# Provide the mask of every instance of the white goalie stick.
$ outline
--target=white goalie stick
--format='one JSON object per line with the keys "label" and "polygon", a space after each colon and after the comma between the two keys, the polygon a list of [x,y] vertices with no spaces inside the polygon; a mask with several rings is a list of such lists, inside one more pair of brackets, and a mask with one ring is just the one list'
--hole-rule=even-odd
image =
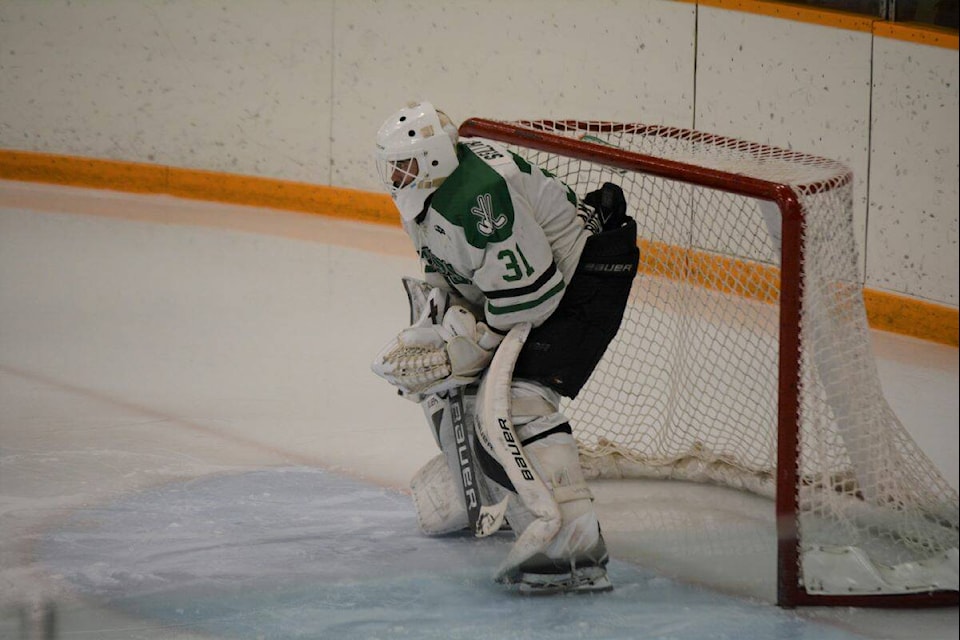
{"label": "white goalie stick", "polygon": [[[498,531],[502,527],[509,499],[508,495],[495,504],[482,486],[479,468],[473,448],[474,430],[473,423],[466,414],[463,387],[455,387],[444,394],[426,398],[422,401],[430,413],[436,443],[443,449],[440,434],[444,411],[449,409],[455,442],[460,484],[467,512],[470,530],[478,537],[486,537]],[[411,278],[402,278],[407,295],[411,313],[411,325],[427,317],[435,324],[439,323],[450,301],[445,295],[441,305],[429,297],[432,288],[424,282]],[[428,405],[437,403],[441,406],[433,409]]]}

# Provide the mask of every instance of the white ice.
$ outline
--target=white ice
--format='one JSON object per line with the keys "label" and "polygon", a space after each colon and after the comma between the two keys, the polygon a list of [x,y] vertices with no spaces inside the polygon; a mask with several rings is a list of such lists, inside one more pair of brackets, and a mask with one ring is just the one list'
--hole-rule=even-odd
{"label": "white ice", "polygon": [[[768,500],[717,488],[661,482],[604,482],[593,485],[611,555],[615,591],[601,596],[519,599],[493,584],[489,576],[510,543],[509,537],[429,539],[419,536],[406,488],[409,477],[435,450],[418,407],[399,398],[369,371],[369,359],[407,318],[400,276],[417,274],[417,266],[401,230],[307,215],[151,196],[0,181],[0,638],[193,639],[302,638],[361,639],[537,638],[928,639],[957,637],[958,608],[911,611],[844,608],[778,609],[775,603],[773,508]],[[892,406],[954,488],[958,486],[958,350],[877,331],[872,335],[883,385]]]}

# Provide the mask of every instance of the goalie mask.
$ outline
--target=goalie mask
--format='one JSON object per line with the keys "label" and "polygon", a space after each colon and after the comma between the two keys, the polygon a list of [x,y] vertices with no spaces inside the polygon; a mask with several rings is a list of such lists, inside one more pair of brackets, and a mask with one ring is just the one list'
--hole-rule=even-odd
{"label": "goalie mask", "polygon": [[456,151],[457,128],[444,113],[435,109],[431,103],[422,102],[410,104],[388,118],[378,131],[376,156],[379,176],[396,204],[404,221],[412,220],[423,210],[426,200],[458,166]]}

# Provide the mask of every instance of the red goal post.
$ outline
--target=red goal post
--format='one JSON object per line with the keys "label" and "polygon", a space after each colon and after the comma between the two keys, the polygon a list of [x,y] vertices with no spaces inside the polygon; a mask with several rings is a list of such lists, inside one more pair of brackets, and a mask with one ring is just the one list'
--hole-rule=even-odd
{"label": "red goal post", "polygon": [[621,185],[637,223],[642,265],[622,329],[585,390],[565,408],[574,426],[586,471],[594,477],[674,478],[723,484],[775,498],[778,542],[778,604],[786,607],[816,605],[920,607],[957,604],[958,496],[897,420],[884,399],[870,349],[853,224],[852,172],[839,162],[802,153],[691,130],[660,126],[566,120],[498,121],[473,117],[460,126],[460,135],[500,141],[526,161],[561,178],[581,197],[607,180]]}

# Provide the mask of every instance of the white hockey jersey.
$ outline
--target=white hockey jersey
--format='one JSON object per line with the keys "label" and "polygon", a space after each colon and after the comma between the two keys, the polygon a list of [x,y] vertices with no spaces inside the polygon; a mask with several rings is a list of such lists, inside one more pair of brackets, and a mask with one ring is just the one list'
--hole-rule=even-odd
{"label": "white hockey jersey", "polygon": [[425,212],[403,225],[420,257],[427,282],[458,294],[483,311],[484,321],[496,330],[506,331],[519,322],[530,322],[536,327],[549,317],[557,307],[574,272],[589,233],[577,213],[577,197],[566,185],[547,172],[533,166],[495,142],[478,139],[468,139],[457,144],[460,165],[434,193]]}

